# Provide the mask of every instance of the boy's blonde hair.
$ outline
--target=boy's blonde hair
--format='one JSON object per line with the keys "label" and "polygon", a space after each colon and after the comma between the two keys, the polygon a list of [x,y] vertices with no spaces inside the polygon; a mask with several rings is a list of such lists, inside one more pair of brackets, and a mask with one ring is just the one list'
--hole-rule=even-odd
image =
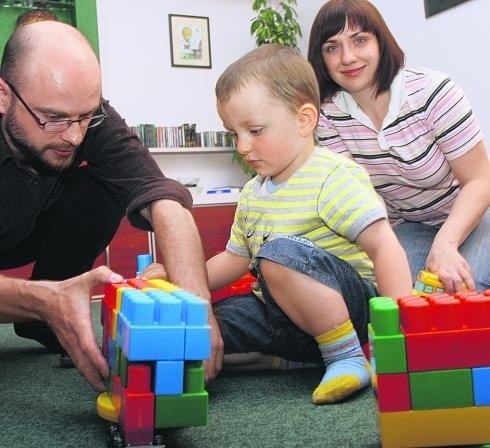
{"label": "boy's blonde hair", "polygon": [[275,98],[284,104],[295,114],[303,104],[311,103],[319,110],[320,102],[319,88],[314,71],[308,61],[297,51],[288,47],[276,44],[264,44],[249,52],[228,66],[219,78],[216,84],[215,91],[218,104],[226,102],[245,85],[256,83],[262,86]]}

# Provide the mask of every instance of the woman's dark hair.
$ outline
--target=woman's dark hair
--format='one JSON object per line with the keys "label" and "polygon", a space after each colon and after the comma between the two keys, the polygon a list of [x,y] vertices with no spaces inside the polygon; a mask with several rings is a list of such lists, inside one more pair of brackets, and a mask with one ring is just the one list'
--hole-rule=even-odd
{"label": "woman's dark hair", "polygon": [[322,46],[326,41],[346,28],[358,28],[365,32],[370,32],[376,37],[379,45],[380,59],[375,81],[375,95],[388,91],[394,78],[405,62],[405,56],[378,10],[368,0],[329,0],[318,12],[311,27],[308,51],[308,59],[314,70],[320,87],[321,101],[330,100],[341,87],[331,79],[325,66],[322,53]]}

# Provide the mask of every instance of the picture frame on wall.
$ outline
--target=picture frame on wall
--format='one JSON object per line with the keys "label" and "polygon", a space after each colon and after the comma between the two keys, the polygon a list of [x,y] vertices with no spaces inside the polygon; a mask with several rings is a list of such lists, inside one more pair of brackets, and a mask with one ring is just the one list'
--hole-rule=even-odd
{"label": "picture frame on wall", "polygon": [[170,50],[172,67],[211,68],[211,53],[210,42],[209,21],[209,17],[169,14]]}
{"label": "picture frame on wall", "polygon": [[426,19],[432,16],[445,11],[453,7],[470,0],[424,0],[425,15]]}

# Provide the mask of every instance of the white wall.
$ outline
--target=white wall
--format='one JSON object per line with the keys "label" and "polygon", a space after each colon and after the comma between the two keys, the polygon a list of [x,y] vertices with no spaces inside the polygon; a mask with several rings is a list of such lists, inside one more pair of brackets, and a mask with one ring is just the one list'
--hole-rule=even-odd
{"label": "white wall", "polygon": [[395,1],[389,0],[374,0],[373,2],[382,14],[406,55],[407,65],[417,65],[440,70],[450,75],[464,90],[477,114],[486,138],[487,148],[490,152],[490,54],[488,50],[488,30],[490,26],[490,0],[471,0],[449,10],[426,19],[422,0]]}
{"label": "white wall", "polygon": [[[249,33],[250,21],[254,14],[251,8],[251,0],[96,0],[99,25],[99,39],[104,93],[131,125],[148,122],[166,126],[180,125],[185,122],[196,122],[199,130],[221,130],[221,123],[215,111],[214,86],[217,78],[227,65],[254,46],[254,42]],[[465,90],[479,117],[486,136],[490,136],[490,61],[487,44],[490,13],[490,0],[472,0],[429,19],[425,18],[423,0],[373,0],[406,53],[408,64],[424,66],[445,71]],[[184,14],[210,17],[212,69],[170,67],[168,14]],[[299,46],[306,55],[309,32],[314,16],[325,0],[298,0],[297,10],[303,33]]]}
{"label": "white wall", "polygon": [[[218,77],[227,65],[254,46],[248,27],[249,18],[253,16],[249,0],[102,0],[97,0],[97,11],[99,26],[99,40],[104,94],[125,117],[129,124],[152,123],[164,126],[177,126],[183,123],[197,123],[199,131],[223,129],[215,110],[214,85]],[[171,67],[168,14],[192,15],[209,17],[212,69]]]}

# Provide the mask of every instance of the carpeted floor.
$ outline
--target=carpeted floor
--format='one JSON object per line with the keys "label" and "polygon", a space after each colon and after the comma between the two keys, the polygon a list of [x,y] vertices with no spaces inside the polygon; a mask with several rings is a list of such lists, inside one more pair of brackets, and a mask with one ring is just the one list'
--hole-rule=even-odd
{"label": "carpeted floor", "polygon": [[[341,404],[318,407],[310,402],[311,392],[321,378],[323,372],[314,369],[284,372],[269,372],[225,373],[207,386],[210,396],[208,425],[204,427],[186,428],[168,431],[165,442],[167,448],[273,448],[306,447],[311,448],[378,447],[375,406],[372,393],[369,389]],[[0,325],[0,380],[1,394],[0,429],[0,447],[4,448],[69,448],[102,448],[106,446],[105,439],[106,423],[98,417],[95,408],[96,393],[89,387],[73,368],[60,368],[57,356],[47,354],[37,343],[17,338],[11,325]]]}

